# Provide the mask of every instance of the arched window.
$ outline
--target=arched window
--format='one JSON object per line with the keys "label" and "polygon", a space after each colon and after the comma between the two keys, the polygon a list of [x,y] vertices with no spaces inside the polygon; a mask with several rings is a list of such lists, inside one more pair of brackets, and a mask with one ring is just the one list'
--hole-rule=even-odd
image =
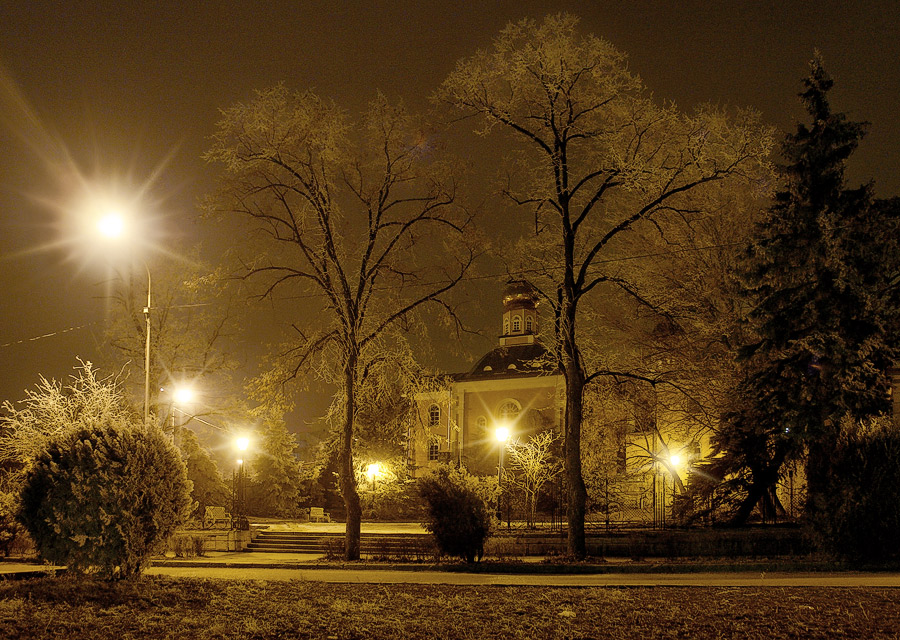
{"label": "arched window", "polygon": [[428,423],[429,427],[435,427],[440,425],[441,421],[441,416],[440,407],[436,404],[432,404],[429,408],[428,419]]}
{"label": "arched window", "polygon": [[509,333],[509,319],[507,318],[505,319],[504,320],[504,326],[503,331],[504,335],[508,335]]}
{"label": "arched window", "polygon": [[525,322],[526,328],[526,332],[530,333],[533,332],[533,319],[531,316],[527,316]]}
{"label": "arched window", "polygon": [[483,436],[487,429],[487,418],[484,416],[479,416],[476,421],[476,425],[479,431],[479,435]]}
{"label": "arched window", "polygon": [[513,317],[512,329],[513,333],[517,333],[521,331],[521,316],[517,315]]}
{"label": "arched window", "polygon": [[502,424],[511,425],[516,421],[521,411],[520,405],[515,400],[507,400],[502,403],[498,409],[497,414],[498,422]]}

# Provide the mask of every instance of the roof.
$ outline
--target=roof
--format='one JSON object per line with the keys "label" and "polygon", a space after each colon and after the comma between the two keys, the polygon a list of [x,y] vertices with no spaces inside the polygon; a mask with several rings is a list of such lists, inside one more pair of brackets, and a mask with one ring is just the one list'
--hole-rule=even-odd
{"label": "roof", "polygon": [[454,379],[461,380],[503,378],[545,375],[558,373],[556,366],[552,362],[548,351],[540,342],[526,345],[500,346],[490,351],[482,357],[468,373],[457,374]]}

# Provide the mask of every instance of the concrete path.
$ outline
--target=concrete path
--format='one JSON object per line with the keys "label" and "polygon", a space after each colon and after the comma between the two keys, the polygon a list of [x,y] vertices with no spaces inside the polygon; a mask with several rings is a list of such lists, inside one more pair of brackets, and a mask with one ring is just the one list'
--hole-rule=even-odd
{"label": "concrete path", "polygon": [[341,583],[393,584],[493,585],[585,587],[660,586],[773,587],[900,587],[900,573],[779,573],[765,574],[743,573],[692,573],[678,574],[636,573],[579,575],[466,573],[422,570],[400,571],[385,569],[269,568],[191,566],[186,564],[182,566],[151,567],[146,573],[150,575],[239,580],[293,580]]}
{"label": "concrete path", "polygon": [[[146,570],[146,575],[241,580],[295,580],[339,583],[550,586],[569,587],[674,586],[761,587],[885,587],[900,588],[900,573],[826,572],[762,572],[642,573],[554,574],[543,573],[523,574],[441,571],[413,568],[407,570],[360,568],[331,568],[319,562],[319,554],[292,554],[230,553],[221,553],[213,557],[193,560],[165,561],[165,566],[155,565]],[[34,576],[57,571],[62,567],[13,562],[0,562],[0,579]]]}

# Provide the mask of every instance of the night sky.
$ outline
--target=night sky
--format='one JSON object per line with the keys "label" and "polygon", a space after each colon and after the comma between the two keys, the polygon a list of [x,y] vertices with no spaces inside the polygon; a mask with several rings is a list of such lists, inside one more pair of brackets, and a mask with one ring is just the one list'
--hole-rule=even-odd
{"label": "night sky", "polygon": [[[819,48],[836,83],[831,105],[873,125],[854,159],[849,176],[854,182],[874,180],[879,197],[900,194],[900,128],[896,118],[900,84],[897,37],[900,32],[900,4],[896,0],[857,2],[819,0],[811,2],[753,0],[653,2],[637,0],[567,2],[402,0],[391,2],[72,2],[0,1],[0,399],[20,400],[41,374],[59,379],[69,374],[77,356],[94,359],[107,315],[104,293],[105,266],[71,239],[78,180],[130,190],[144,188],[159,247],[170,241],[203,242],[212,255],[226,244],[196,219],[196,202],[213,188],[217,169],[201,161],[221,109],[252,96],[253,90],[283,82],[292,89],[312,89],[352,110],[362,108],[379,89],[415,109],[428,107],[428,97],[460,58],[486,46],[508,21],[568,10],[582,19],[582,28],[606,39],[630,56],[630,66],[659,97],[687,109],[700,102],[756,107],[767,122],[787,131],[802,114],[796,95],[814,49]],[[483,318],[481,350],[494,345],[502,282],[496,282],[497,305]]]}

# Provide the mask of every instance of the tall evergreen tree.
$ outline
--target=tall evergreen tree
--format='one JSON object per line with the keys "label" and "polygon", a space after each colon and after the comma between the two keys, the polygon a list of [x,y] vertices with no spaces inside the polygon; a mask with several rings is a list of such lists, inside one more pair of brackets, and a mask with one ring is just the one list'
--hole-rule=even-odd
{"label": "tall evergreen tree", "polygon": [[298,494],[300,482],[300,463],[296,456],[297,443],[295,435],[288,430],[283,419],[269,414],[264,416],[261,426],[257,433],[259,439],[258,454],[251,463],[250,470],[254,477],[254,509],[264,515],[290,516],[295,515],[298,507]]}
{"label": "tall evergreen tree", "polygon": [[800,125],[783,143],[783,187],[776,195],[767,217],[758,225],[748,253],[743,276],[749,309],[749,340],[739,357],[744,372],[734,393],[734,405],[713,444],[723,455],[712,463],[713,472],[741,490],[734,521],[741,524],[777,482],[784,462],[806,460],[810,515],[817,511],[829,469],[828,458],[842,428],[887,411],[888,387],[886,372],[897,352],[896,333],[888,330],[895,322],[891,275],[894,266],[886,262],[895,245],[890,207],[874,206],[871,184],[848,190],[844,175],[846,164],[868,127],[831,110],[827,95],[833,84],[817,52],[800,97],[812,123]]}
{"label": "tall evergreen tree", "polygon": [[229,492],[217,466],[207,450],[201,446],[195,433],[189,429],[184,429],[182,433],[180,449],[187,471],[188,478],[192,483],[191,497],[194,503],[194,513],[196,517],[203,518],[206,506],[223,506],[229,504]]}

